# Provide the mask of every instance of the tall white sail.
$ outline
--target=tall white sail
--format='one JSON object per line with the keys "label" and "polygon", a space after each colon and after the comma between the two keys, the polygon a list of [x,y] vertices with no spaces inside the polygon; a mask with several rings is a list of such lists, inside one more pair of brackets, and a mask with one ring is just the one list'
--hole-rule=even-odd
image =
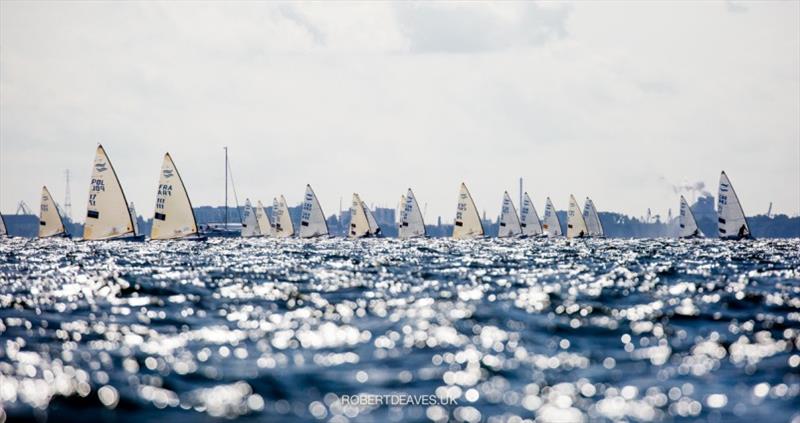
{"label": "tall white sail", "polygon": [[567,224],[567,237],[570,238],[583,237],[588,236],[588,229],[580,207],[573,195],[570,195]]}
{"label": "tall white sail", "polygon": [[587,196],[584,207],[583,212],[584,220],[587,226],[589,236],[600,237],[604,237],[604,230],[600,221],[599,216],[592,200]]}
{"label": "tall white sail", "polygon": [[471,195],[463,182],[460,186],[458,201],[457,210],[452,237],[456,239],[466,239],[484,236],[484,231],[479,214]]}
{"label": "tall white sail", "polygon": [[381,230],[380,226],[378,225],[373,213],[366,204],[362,200],[362,205],[366,215],[369,227],[369,232],[371,236],[375,236],[380,234]]}
{"label": "tall white sail", "polygon": [[327,235],[329,234],[327,223],[323,211],[315,194],[310,185],[307,185],[304,197],[304,200],[301,212],[301,224],[298,235],[302,238],[308,238]]}
{"label": "tall white sail", "polygon": [[256,214],[249,199],[246,199],[245,205],[243,213],[242,225],[241,234],[242,237],[251,237],[260,236],[261,232]]}
{"label": "tall white sail", "polygon": [[258,225],[259,231],[259,235],[264,236],[272,236],[272,223],[268,214],[263,206],[262,202],[259,200],[256,207],[254,208],[254,212]]}
{"label": "tall white sail", "polygon": [[498,237],[510,237],[522,234],[522,231],[517,212],[507,191],[504,192],[499,225]]}
{"label": "tall white sail", "polygon": [[282,194],[279,199],[274,199],[273,206],[273,234],[277,237],[290,237],[294,235],[294,229],[286,200]]}
{"label": "tall white sail", "polygon": [[521,218],[520,224],[523,235],[532,236],[543,234],[542,222],[540,221],[534,205],[527,192],[524,192],[523,201],[520,211]]}
{"label": "tall white sail", "polygon": [[133,223],[128,208],[128,204],[116,173],[102,145],[98,145],[93,166],[84,232],[83,239],[88,240],[100,240],[135,236]]}
{"label": "tall white sail", "polygon": [[132,222],[134,231],[134,235],[140,235],[140,233],[138,225],[138,218],[136,212],[135,207],[133,202],[129,202],[129,213],[131,217]]}
{"label": "tall white sail", "polygon": [[400,221],[398,233],[400,239],[406,239],[416,237],[421,237],[426,235],[425,227],[421,210],[411,189],[409,188],[407,193],[404,197],[405,201],[400,213]]}
{"label": "tall white sail", "polygon": [[547,196],[546,204],[543,221],[542,228],[545,234],[549,237],[553,237],[562,236],[561,224],[557,214],[557,212],[550,198]]}
{"label": "tall white sail", "polygon": [[56,236],[62,236],[66,235],[66,230],[55,202],[46,186],[42,186],[42,191],[40,211],[40,221],[38,235],[41,238]]}
{"label": "tall white sail", "polygon": [[7,233],[7,228],[5,222],[5,221],[1,213],[0,214],[0,236],[6,236],[8,232]]}
{"label": "tall white sail", "polygon": [[198,229],[192,205],[181,177],[169,153],[166,153],[161,168],[154,215],[150,238],[154,240],[160,240],[173,239],[198,235]]}
{"label": "tall white sail", "polygon": [[370,227],[364,204],[357,193],[354,193],[352,198],[350,227],[348,233],[350,238],[359,238],[368,236],[371,234]]}
{"label": "tall white sail", "polygon": [[703,235],[698,226],[690,206],[682,194],[680,200],[679,228],[678,235],[681,238],[702,237]]}
{"label": "tall white sail", "polygon": [[732,185],[725,172],[723,171],[720,177],[718,199],[718,227],[720,239],[734,239],[753,238],[743,210],[737,195]]}

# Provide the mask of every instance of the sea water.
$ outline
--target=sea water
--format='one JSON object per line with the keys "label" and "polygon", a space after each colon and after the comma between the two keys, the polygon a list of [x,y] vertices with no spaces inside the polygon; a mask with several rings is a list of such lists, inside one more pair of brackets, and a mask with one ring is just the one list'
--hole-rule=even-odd
{"label": "sea water", "polygon": [[626,420],[641,421],[799,421],[800,412],[800,240],[717,241],[589,239],[375,240],[212,239],[206,242],[82,242],[16,239],[0,239],[0,420],[169,422],[206,421],[235,418],[247,421],[363,421],[566,422]]}

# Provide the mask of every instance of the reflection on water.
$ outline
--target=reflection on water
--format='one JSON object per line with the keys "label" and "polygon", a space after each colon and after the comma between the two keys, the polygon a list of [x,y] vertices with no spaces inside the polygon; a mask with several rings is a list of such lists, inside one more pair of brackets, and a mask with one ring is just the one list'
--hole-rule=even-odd
{"label": "reflection on water", "polygon": [[[527,421],[555,422],[601,420],[800,420],[800,240],[775,240],[738,243],[709,240],[443,240],[327,240],[214,239],[207,242],[77,243],[61,240],[0,239],[0,405],[2,418],[98,421],[209,421],[226,416],[247,420],[416,421]],[[437,404],[397,406],[354,404],[342,398],[360,394],[395,394],[449,399]]]}

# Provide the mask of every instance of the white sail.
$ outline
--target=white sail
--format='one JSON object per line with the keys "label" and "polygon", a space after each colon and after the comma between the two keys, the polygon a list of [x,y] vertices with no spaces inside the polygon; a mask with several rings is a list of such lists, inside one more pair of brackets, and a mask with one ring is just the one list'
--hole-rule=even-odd
{"label": "white sail", "polygon": [[251,237],[260,236],[261,232],[255,210],[254,209],[249,199],[246,199],[245,206],[243,212],[241,235],[243,237]]}
{"label": "white sail", "polygon": [[45,185],[43,186],[42,191],[40,211],[40,221],[38,235],[41,238],[66,235],[66,230],[55,202]]}
{"label": "white sail", "polygon": [[583,237],[588,236],[588,229],[580,207],[573,195],[570,195],[567,224],[567,237],[570,238]]}
{"label": "white sail", "polygon": [[542,228],[544,233],[549,237],[555,237],[562,236],[562,232],[560,220],[557,214],[557,212],[550,198],[547,196]]}
{"label": "white sail", "polygon": [[409,187],[407,194],[404,196],[405,202],[401,210],[398,234],[400,239],[406,239],[416,237],[421,237],[426,235],[426,231],[421,210],[411,189]]}
{"label": "white sail", "polygon": [[263,206],[262,202],[259,200],[256,207],[254,208],[254,212],[258,225],[259,231],[259,235],[264,236],[272,236],[272,223],[268,214]]}
{"label": "white sail", "polygon": [[362,200],[362,205],[366,215],[369,226],[369,232],[371,236],[375,236],[380,234],[381,229],[376,220],[372,212],[366,204]]}
{"label": "white sail", "polygon": [[5,221],[1,213],[0,214],[0,236],[6,236],[8,232],[7,233],[7,228],[5,222]]}
{"label": "white sail", "polygon": [[138,225],[138,220],[134,204],[135,203],[131,202],[129,204],[129,213],[131,217],[133,228],[134,235],[139,235],[140,233]]}
{"label": "white sail", "polygon": [[103,147],[98,144],[93,166],[84,232],[83,239],[88,240],[100,240],[135,236],[133,224],[128,208],[128,204],[116,173]]}
{"label": "white sail", "polygon": [[720,177],[718,199],[718,227],[720,239],[734,239],[753,238],[743,210],[737,195],[732,185],[725,172],[723,171]]}
{"label": "white sail", "polygon": [[180,175],[169,153],[166,153],[161,168],[154,215],[150,238],[154,240],[160,240],[173,239],[198,235],[198,229],[193,209],[187,191]]}
{"label": "white sail", "polygon": [[584,220],[587,226],[589,236],[600,237],[604,237],[604,230],[600,221],[599,216],[592,200],[587,196],[584,207],[583,212]]}
{"label": "white sail", "polygon": [[479,213],[471,196],[465,184],[463,182],[460,187],[458,201],[457,210],[452,237],[456,239],[466,239],[484,236],[484,231]]}
{"label": "white sail", "polygon": [[370,226],[364,205],[357,193],[354,192],[351,207],[351,215],[349,232],[348,233],[350,238],[359,238],[369,236],[371,233]]}
{"label": "white sail", "polygon": [[396,211],[395,216],[395,222],[398,226],[399,227],[402,223],[401,216],[406,203],[406,197],[405,195],[401,195]]}
{"label": "white sail", "polygon": [[539,218],[534,205],[527,192],[524,192],[523,201],[520,211],[521,218],[520,225],[522,230],[522,234],[528,236],[533,236],[542,234],[543,232],[542,224]]}
{"label": "white sail", "polygon": [[698,226],[692,211],[688,203],[682,194],[680,200],[679,228],[678,235],[681,238],[702,237],[703,235]]}
{"label": "white sail", "polygon": [[281,195],[279,200],[274,198],[273,207],[273,234],[277,237],[290,237],[294,235],[294,229],[287,203],[283,195]]}
{"label": "white sail", "polygon": [[298,235],[302,238],[308,238],[320,236],[324,236],[329,234],[327,223],[322,209],[314,192],[310,185],[307,185],[304,197],[304,200],[301,212],[301,224]]}
{"label": "white sail", "polygon": [[517,212],[507,191],[504,192],[499,225],[498,237],[510,237],[522,234],[522,231]]}

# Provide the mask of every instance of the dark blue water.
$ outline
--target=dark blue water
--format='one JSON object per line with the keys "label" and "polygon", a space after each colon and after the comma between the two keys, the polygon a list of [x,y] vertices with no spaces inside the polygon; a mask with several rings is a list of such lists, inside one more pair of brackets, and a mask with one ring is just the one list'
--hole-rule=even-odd
{"label": "dark blue water", "polygon": [[[655,240],[440,240],[269,240],[215,239],[207,242],[77,243],[61,240],[2,239],[0,251],[0,421],[215,421],[228,418],[256,421],[528,421],[555,422],[619,420],[640,421],[800,421],[800,240],[778,240],[743,242]],[[379,405],[377,398],[428,399],[427,404]]]}

